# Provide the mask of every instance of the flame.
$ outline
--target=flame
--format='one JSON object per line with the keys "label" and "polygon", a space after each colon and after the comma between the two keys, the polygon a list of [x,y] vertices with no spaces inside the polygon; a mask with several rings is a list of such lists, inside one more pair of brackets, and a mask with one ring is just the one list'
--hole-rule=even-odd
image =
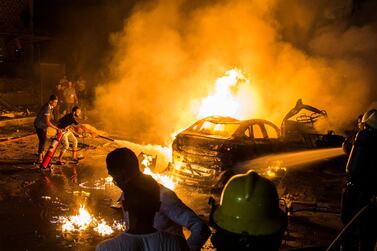
{"label": "flame", "polygon": [[141,158],[140,162],[144,169],[143,173],[151,176],[159,183],[168,188],[172,190],[174,190],[175,186],[175,183],[171,177],[167,175],[164,175],[152,172],[151,168],[154,162],[155,165],[156,158],[153,158],[153,156],[143,153],[141,153]]}
{"label": "flame", "polygon": [[200,110],[199,108],[198,118],[217,115],[218,116],[224,116],[239,117],[239,111],[240,103],[233,94],[234,90],[233,89],[237,88],[240,83],[250,84],[249,80],[240,69],[231,69],[226,72],[225,76],[221,77],[216,80],[216,86],[215,93],[206,97],[206,98],[202,100]]}
{"label": "flame", "polygon": [[157,173],[153,173],[150,168],[146,167],[144,170],[144,174],[152,176],[157,182],[170,189],[170,190],[174,190],[175,186],[175,183],[171,177],[167,175],[162,175]]}
{"label": "flame", "polygon": [[115,231],[103,220],[93,229],[102,236],[106,236],[111,234]]}
{"label": "flame", "polygon": [[125,231],[125,226],[121,222],[114,221],[111,227],[104,219],[99,220],[92,216],[82,204],[77,215],[66,217],[60,215],[59,220],[62,224],[62,232],[81,232],[90,229],[92,229],[100,235],[103,236],[107,236],[113,234],[115,230],[118,231]]}
{"label": "flame", "polygon": [[82,204],[79,210],[79,214],[70,217],[65,219],[63,224],[62,227],[63,232],[66,231],[79,231],[87,229],[92,221],[92,218],[90,214],[85,208]]}
{"label": "flame", "polygon": [[147,168],[151,166],[153,161],[153,157],[150,155],[144,154],[143,157],[143,161],[142,159],[141,163],[144,167],[148,167]]}
{"label": "flame", "polygon": [[110,185],[108,186],[113,185],[113,178],[110,176],[109,176],[105,178],[105,185]]}

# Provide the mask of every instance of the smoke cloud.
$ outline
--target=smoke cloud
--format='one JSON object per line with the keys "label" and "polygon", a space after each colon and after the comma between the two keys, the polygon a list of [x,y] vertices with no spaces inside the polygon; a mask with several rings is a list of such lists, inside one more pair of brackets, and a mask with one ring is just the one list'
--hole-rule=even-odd
{"label": "smoke cloud", "polygon": [[[369,3],[357,7],[350,1],[333,0],[305,1],[294,0],[280,1],[275,0],[259,1],[201,1],[194,5],[194,1],[177,0],[173,1],[152,1],[144,2],[135,7],[130,17],[125,20],[123,30],[110,36],[115,51],[109,64],[110,72],[109,81],[96,89],[95,112],[101,114],[103,129],[121,134],[128,139],[143,143],[168,144],[173,133],[192,124],[196,120],[200,101],[214,90],[216,79],[224,75],[227,70],[237,67],[249,75],[251,88],[242,90],[244,99],[257,97],[256,107],[248,107],[247,101],[242,103],[246,113],[245,118],[262,118],[270,120],[279,125],[284,116],[295,105],[297,98],[302,98],[305,103],[327,110],[332,127],[339,131],[347,125],[360,113],[364,112],[376,97],[374,65],[376,65],[377,40],[376,23],[363,17],[363,11],[370,8]],[[251,90],[257,93],[246,95]],[[250,105],[255,103],[250,99]]]}

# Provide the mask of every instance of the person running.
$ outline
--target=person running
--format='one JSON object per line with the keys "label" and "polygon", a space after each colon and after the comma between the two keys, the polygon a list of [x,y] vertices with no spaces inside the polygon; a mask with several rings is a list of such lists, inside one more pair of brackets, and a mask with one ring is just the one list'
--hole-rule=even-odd
{"label": "person running", "polygon": [[51,122],[52,112],[54,108],[58,104],[58,100],[57,96],[53,95],[51,95],[48,102],[44,105],[42,107],[38,113],[34,121],[34,127],[35,127],[39,142],[38,147],[38,163],[42,163],[43,159],[44,152],[46,140],[47,140],[47,128],[50,127],[54,129],[59,130],[60,129]]}

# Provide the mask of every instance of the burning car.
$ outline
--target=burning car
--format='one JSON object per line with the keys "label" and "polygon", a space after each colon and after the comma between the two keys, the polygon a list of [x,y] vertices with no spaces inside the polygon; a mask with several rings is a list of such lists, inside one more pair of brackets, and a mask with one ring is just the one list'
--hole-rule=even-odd
{"label": "burning car", "polygon": [[[238,162],[249,160],[265,155],[277,153],[285,151],[323,147],[341,146],[344,139],[342,136],[336,135],[331,131],[325,134],[318,133],[315,129],[314,124],[322,117],[327,117],[326,112],[304,104],[299,99],[296,105],[284,118],[281,129],[271,122],[262,119],[239,120],[229,117],[213,116],[207,117],[198,121],[176,136],[172,146],[172,169],[171,174],[177,182],[186,185],[190,185],[202,188],[221,188],[230,177],[234,174],[232,168]],[[307,110],[312,113],[308,115],[299,114],[303,110]],[[297,114],[296,120],[292,120]]]}

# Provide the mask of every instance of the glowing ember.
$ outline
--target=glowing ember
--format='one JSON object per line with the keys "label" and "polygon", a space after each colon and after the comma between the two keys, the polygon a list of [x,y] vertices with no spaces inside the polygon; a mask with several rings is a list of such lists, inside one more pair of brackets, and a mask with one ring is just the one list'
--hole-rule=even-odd
{"label": "glowing ember", "polygon": [[103,220],[93,229],[102,236],[106,236],[111,234],[115,231]]}

